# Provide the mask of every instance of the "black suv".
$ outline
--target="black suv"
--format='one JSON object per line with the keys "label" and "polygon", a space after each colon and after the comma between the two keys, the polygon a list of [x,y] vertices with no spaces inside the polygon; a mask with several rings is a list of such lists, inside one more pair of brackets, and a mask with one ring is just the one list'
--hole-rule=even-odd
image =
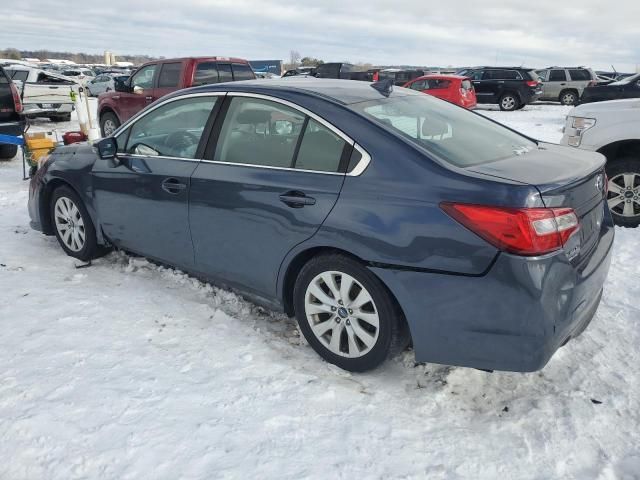
{"label": "black suv", "polygon": [[[19,115],[22,110],[22,105],[19,93],[15,85],[10,78],[0,66],[0,135],[18,136],[24,134],[24,119]],[[0,143],[0,159],[12,159],[17,153],[18,146]]]}
{"label": "black suv", "polygon": [[457,74],[471,78],[475,89],[478,103],[489,104],[498,104],[501,110],[511,111],[523,108],[527,104],[537,101],[542,94],[542,83],[534,70],[529,68],[515,67],[476,67],[460,70]]}

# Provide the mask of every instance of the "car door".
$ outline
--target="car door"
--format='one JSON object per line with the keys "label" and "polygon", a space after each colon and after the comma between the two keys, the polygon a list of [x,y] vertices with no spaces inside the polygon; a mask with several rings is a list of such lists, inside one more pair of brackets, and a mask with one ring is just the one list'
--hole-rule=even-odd
{"label": "car door", "polygon": [[204,159],[193,174],[191,186],[190,223],[198,270],[227,284],[266,298],[275,296],[278,270],[287,253],[295,246],[313,236],[336,203],[344,178],[341,167],[347,163],[353,146],[348,138],[338,133],[323,120],[310,116],[285,102],[267,97],[260,98],[229,93],[226,101],[224,118],[220,117],[214,130],[215,144],[208,147]]}
{"label": "car door", "polygon": [[622,89],[622,94],[619,98],[626,98],[624,99],[633,98],[640,98],[640,77],[623,86]]}
{"label": "car door", "polygon": [[152,64],[142,67],[131,77],[127,84],[129,92],[120,92],[118,96],[119,116],[122,123],[153,102],[153,92],[157,68],[157,64]]}
{"label": "car door", "polygon": [[547,81],[543,83],[543,95],[545,99],[557,101],[559,98],[561,91],[567,88],[567,80],[566,71],[563,69],[550,69]]}
{"label": "car door", "polygon": [[208,94],[180,97],[160,105],[142,116],[115,138],[118,143],[118,161],[114,163],[98,160],[93,166],[93,189],[100,226],[109,240],[117,246],[179,267],[188,268],[193,267],[193,250],[188,219],[188,204],[191,175],[196,167],[203,148],[205,127],[215,113],[215,105],[220,97]]}
{"label": "car door", "polygon": [[504,82],[501,75],[500,70],[485,70],[482,75],[482,79],[476,86],[476,82],[474,80],[474,85],[476,88],[476,93],[481,103],[497,103],[501,93]]}

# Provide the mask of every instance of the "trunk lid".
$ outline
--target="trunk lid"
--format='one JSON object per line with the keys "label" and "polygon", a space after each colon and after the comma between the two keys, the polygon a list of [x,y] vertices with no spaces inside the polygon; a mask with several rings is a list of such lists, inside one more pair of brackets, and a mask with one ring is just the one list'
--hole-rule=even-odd
{"label": "trunk lid", "polygon": [[573,208],[580,221],[580,229],[565,246],[565,251],[570,259],[577,261],[588,257],[597,244],[605,210],[605,157],[597,153],[584,151],[556,145],[541,143],[539,148],[525,154],[481,165],[471,166],[469,170],[479,173],[535,186],[539,192],[544,205],[549,208],[568,207]]}

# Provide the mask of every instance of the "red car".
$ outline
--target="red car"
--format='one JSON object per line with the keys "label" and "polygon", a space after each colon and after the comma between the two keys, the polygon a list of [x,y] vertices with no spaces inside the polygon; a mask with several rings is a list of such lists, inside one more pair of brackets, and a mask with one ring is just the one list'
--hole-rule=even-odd
{"label": "red car", "polygon": [[477,103],[476,94],[471,81],[468,77],[453,75],[442,75],[432,74],[419,77],[403,85],[404,87],[419,91],[437,97],[468,109],[476,108]]}
{"label": "red car", "polygon": [[136,70],[124,84],[115,81],[115,91],[104,93],[99,96],[98,107],[98,113],[102,136],[108,137],[123,123],[148,105],[163,96],[183,88],[214,83],[255,79],[255,75],[248,61],[239,58],[217,57],[188,57],[190,58],[163,59],[146,63]]}

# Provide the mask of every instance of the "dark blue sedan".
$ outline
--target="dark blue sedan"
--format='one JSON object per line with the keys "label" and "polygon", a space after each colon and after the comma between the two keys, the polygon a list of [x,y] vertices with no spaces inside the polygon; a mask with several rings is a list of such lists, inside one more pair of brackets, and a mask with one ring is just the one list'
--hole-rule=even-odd
{"label": "dark blue sedan", "polygon": [[595,315],[609,268],[614,229],[606,201],[604,156],[537,142],[481,116],[432,97],[401,88],[355,81],[296,78],[214,85],[181,91],[158,100],[99,143],[57,148],[32,178],[29,205],[33,228],[57,237],[66,254],[87,261],[111,247],[133,252],[235,290],[263,306],[295,315],[308,342],[324,359],[347,370],[364,372],[413,343],[416,360],[493,370],[532,371],[542,368],[561,345],[580,334]]}

